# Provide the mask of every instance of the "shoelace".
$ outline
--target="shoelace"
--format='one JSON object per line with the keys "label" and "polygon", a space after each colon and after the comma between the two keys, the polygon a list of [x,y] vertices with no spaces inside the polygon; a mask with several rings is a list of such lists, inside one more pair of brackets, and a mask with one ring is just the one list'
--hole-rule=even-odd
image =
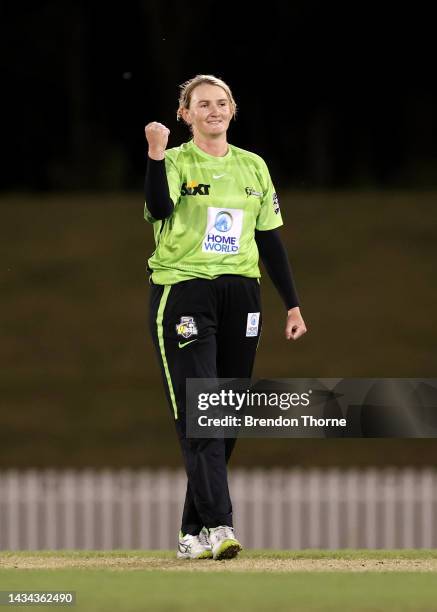
{"label": "shoelace", "polygon": [[198,537],[200,544],[205,547],[208,546],[209,548],[210,544],[210,543],[206,530],[202,529],[199,534]]}
{"label": "shoelace", "polygon": [[214,536],[217,536],[223,538],[230,538],[234,539],[234,532],[233,528],[226,526],[219,526],[213,530]]}

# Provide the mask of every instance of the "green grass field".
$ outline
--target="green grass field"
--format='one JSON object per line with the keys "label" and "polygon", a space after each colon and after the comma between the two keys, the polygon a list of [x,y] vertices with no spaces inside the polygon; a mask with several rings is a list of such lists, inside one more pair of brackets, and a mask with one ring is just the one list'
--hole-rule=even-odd
{"label": "green grass field", "polygon": [[177,561],[173,551],[122,551],[100,552],[87,551],[21,552],[4,552],[0,554],[0,590],[72,590],[76,592],[77,603],[74,609],[85,611],[149,611],[204,610],[213,612],[232,611],[236,612],[273,610],[284,611],[335,610],[360,611],[437,611],[437,551],[423,550],[395,551],[343,550],[339,551],[245,551],[235,560],[217,562],[209,560],[201,561]]}

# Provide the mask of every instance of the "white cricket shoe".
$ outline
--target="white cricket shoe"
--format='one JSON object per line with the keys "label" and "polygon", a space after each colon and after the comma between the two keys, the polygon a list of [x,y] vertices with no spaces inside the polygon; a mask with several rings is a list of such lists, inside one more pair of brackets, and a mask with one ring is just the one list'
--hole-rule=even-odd
{"label": "white cricket shoe", "polygon": [[212,549],[212,555],[214,560],[220,560],[234,558],[242,550],[242,546],[238,540],[235,537],[233,528],[226,526],[217,526],[219,527],[209,529],[209,538]]}
{"label": "white cricket shoe", "polygon": [[183,536],[181,531],[179,534],[179,538],[177,556],[178,559],[207,559],[212,558],[213,554],[212,555],[211,545],[203,533],[202,535],[203,530],[199,535],[192,535],[188,534]]}

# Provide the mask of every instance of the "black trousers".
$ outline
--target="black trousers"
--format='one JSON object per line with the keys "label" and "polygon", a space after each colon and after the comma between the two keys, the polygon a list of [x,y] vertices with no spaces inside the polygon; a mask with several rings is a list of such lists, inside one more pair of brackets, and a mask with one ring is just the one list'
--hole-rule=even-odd
{"label": "black trousers", "polygon": [[227,465],[235,444],[235,439],[202,439],[186,438],[186,378],[251,378],[255,356],[262,325],[259,281],[255,279],[236,275],[223,275],[214,280],[194,279],[171,285],[150,285],[150,329],[163,375],[165,391],[173,416],[184,460],[188,481],[181,528],[183,534],[197,535],[204,526],[210,528],[222,525],[232,526],[232,508],[227,479]]}

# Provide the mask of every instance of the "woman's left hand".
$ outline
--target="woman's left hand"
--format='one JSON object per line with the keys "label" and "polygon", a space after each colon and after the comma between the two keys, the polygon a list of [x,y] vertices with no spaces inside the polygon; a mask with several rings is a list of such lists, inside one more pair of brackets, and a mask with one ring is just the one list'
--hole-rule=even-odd
{"label": "woman's left hand", "polygon": [[304,321],[301,315],[299,307],[294,307],[288,311],[286,326],[285,331],[285,336],[287,340],[291,339],[296,340],[308,331]]}

